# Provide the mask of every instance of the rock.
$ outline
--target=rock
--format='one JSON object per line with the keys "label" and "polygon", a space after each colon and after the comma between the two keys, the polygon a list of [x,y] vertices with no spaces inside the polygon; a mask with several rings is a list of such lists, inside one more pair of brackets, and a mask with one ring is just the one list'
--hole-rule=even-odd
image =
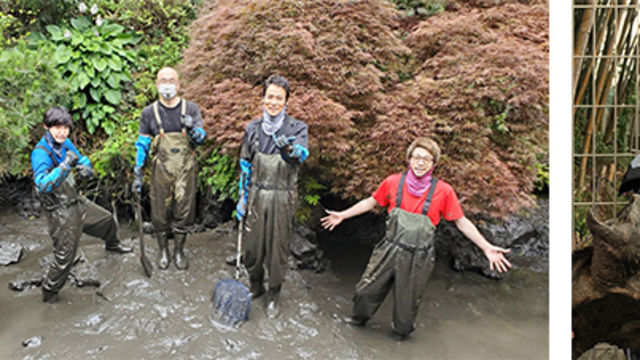
{"label": "rock", "polygon": [[614,345],[606,343],[598,343],[592,348],[587,351],[578,357],[578,360],[627,360],[624,350]]}
{"label": "rock", "polygon": [[23,246],[14,242],[10,242],[8,243],[0,243],[0,264],[5,266],[11,264],[19,262],[23,254]]}
{"label": "rock", "polygon": [[294,258],[295,267],[298,269],[305,269],[312,270],[316,272],[323,272],[327,265],[326,260],[323,260],[323,251],[318,247],[318,243],[316,239],[316,234],[309,228],[301,226],[296,226],[290,246],[290,250]]}
{"label": "rock", "polygon": [[36,278],[23,280],[17,280],[11,281],[8,283],[8,287],[10,290],[20,292],[33,287],[40,287],[42,284],[42,278],[41,276]]}
{"label": "rock", "polygon": [[[543,271],[547,269],[549,248],[548,241],[549,237],[548,214],[548,199],[539,199],[538,208],[525,215],[513,215],[503,222],[493,222],[478,220],[473,221],[478,229],[488,241],[495,245],[512,249],[510,257],[518,256],[535,257],[538,261],[532,265],[533,269]],[[436,246],[438,257],[451,257],[453,268],[458,271],[475,271],[491,278],[502,278],[499,273],[490,270],[486,257],[478,247],[464,236],[452,223],[444,221],[438,225],[436,235]]]}
{"label": "rock", "polygon": [[197,212],[198,216],[197,223],[200,225],[198,230],[201,231],[207,228],[215,228],[229,219],[235,207],[235,205],[231,199],[221,200],[218,198],[220,194],[215,194],[211,192],[207,192],[206,194],[198,194],[198,210]]}
{"label": "rock", "polygon": [[22,344],[25,347],[37,347],[41,345],[43,340],[43,337],[41,336],[33,336],[23,341]]}

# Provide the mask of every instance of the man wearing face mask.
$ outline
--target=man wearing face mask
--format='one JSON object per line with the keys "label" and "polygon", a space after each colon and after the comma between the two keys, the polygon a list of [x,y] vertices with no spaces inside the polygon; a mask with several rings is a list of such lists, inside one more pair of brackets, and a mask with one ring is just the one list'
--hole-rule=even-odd
{"label": "man wearing face mask", "polygon": [[[286,106],[290,91],[288,81],[282,76],[271,76],[265,82],[263,88],[263,112],[262,117],[251,122],[246,128],[241,148],[240,161],[241,172],[239,188],[240,197],[236,208],[238,221],[244,218],[243,226],[246,242],[244,260],[250,275],[251,298],[256,298],[267,292],[267,316],[274,319],[279,313],[278,300],[286,269],[293,226],[293,219],[297,204],[297,180],[299,167],[308,156],[308,146],[307,125],[303,122],[286,115]],[[267,290],[264,285],[265,266],[269,277]]]}
{"label": "man wearing face mask", "polygon": [[150,149],[152,173],[150,181],[150,190],[152,221],[160,252],[158,266],[162,269],[167,269],[171,261],[168,242],[170,235],[175,236],[174,261],[176,268],[182,270],[187,269],[189,264],[184,252],[186,237],[195,219],[197,162],[196,161],[195,146],[202,144],[206,137],[199,108],[196,104],[176,96],[180,86],[178,74],[172,67],[164,67],[158,72],[156,84],[160,99],[143,109],[140,121],[138,138],[135,145],[137,150],[135,170],[134,190],[140,195],[143,182],[143,167]]}

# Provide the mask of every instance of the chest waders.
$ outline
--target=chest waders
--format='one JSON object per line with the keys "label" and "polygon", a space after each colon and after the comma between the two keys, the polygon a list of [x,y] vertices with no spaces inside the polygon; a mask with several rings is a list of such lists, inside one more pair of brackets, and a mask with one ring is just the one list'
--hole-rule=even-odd
{"label": "chest waders", "polygon": [[375,247],[365,271],[356,286],[356,293],[354,299],[353,318],[363,323],[372,317],[382,303],[391,288],[394,298],[392,327],[394,332],[402,336],[410,334],[414,329],[414,321],[420,305],[420,300],[435,263],[435,250],[434,243],[435,227],[427,215],[438,179],[432,179],[430,188],[421,214],[410,213],[400,208],[401,200],[406,173],[401,176],[396,199],[396,206],[391,210],[386,226],[386,232],[384,238]]}
{"label": "chest waders", "polygon": [[[168,235],[171,230],[175,235],[175,264],[178,269],[188,269],[188,261],[183,252],[186,236],[195,219],[196,193],[196,181],[197,165],[195,151],[189,142],[184,127],[181,132],[165,133],[158,109],[158,101],[153,104],[154,116],[160,132],[154,137],[152,145],[152,175],[150,180],[151,216],[160,250],[159,267],[164,270],[169,267]],[[182,99],[181,114],[183,118],[186,113],[186,100]]]}
{"label": "chest waders", "polygon": [[[105,248],[117,247],[120,243],[117,237],[117,226],[109,212],[77,193],[73,173],[70,172],[62,184],[49,193],[40,195],[47,217],[49,234],[53,240],[54,258],[46,272],[43,283],[43,291],[56,293],[62,288],[68,277],[77,251],[79,240],[83,232],[89,235],[101,238],[105,241]],[[36,146],[48,153],[56,167],[60,164],[48,149],[42,146]]]}
{"label": "chest waders", "polygon": [[297,201],[297,168],[283,160],[280,154],[267,154],[257,151],[252,161],[253,171],[250,182],[246,217],[244,221],[244,227],[246,243],[245,250],[245,263],[250,276],[252,294],[259,294],[264,292],[264,268],[266,267],[269,280],[268,307],[267,311],[269,317],[277,317],[277,309],[270,315],[269,311],[272,301],[274,308],[277,304],[280,288],[283,282],[287,267],[287,260],[293,227],[293,222]]}

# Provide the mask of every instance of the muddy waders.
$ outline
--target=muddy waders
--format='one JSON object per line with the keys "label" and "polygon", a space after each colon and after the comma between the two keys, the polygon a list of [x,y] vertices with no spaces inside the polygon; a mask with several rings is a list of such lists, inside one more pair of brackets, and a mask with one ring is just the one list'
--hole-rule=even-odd
{"label": "muddy waders", "polygon": [[[162,269],[168,269],[170,262],[170,257],[168,241],[170,231],[175,235],[174,262],[177,268],[181,270],[187,269],[189,264],[184,252],[184,247],[189,227],[195,221],[196,191],[196,179],[197,167],[195,151],[189,141],[184,126],[181,132],[165,133],[158,110],[158,101],[153,104],[154,114],[160,133],[154,137],[152,148],[152,175],[150,181],[151,214],[160,252],[158,266]],[[182,116],[186,115],[186,101],[182,98]]]}
{"label": "muddy waders", "polygon": [[423,209],[422,214],[411,213],[399,208],[402,201],[402,192],[406,173],[401,176],[396,199],[396,207],[392,209],[387,221],[385,237],[375,247],[365,271],[356,286],[356,292],[354,299],[353,315],[350,322],[359,325],[364,325],[374,314],[382,303],[390,289],[393,289],[394,302],[393,309],[393,321],[392,326],[393,332],[401,338],[408,336],[414,329],[414,323],[420,304],[420,300],[435,263],[435,251],[434,242],[435,228],[427,214],[436,185],[437,179],[433,178]]}
{"label": "muddy waders", "polygon": [[266,291],[263,284],[265,272],[265,266],[268,273],[267,308],[267,316],[274,319],[279,313],[278,303],[280,291],[288,265],[287,260],[297,199],[297,168],[283,160],[280,154],[268,154],[256,152],[252,162],[253,170],[251,179],[246,217],[244,221],[244,227],[246,243],[244,261],[250,275],[252,297],[257,297]]}
{"label": "muddy waders", "polygon": [[[69,173],[61,185],[50,193],[40,195],[47,218],[49,233],[53,241],[54,253],[54,258],[45,274],[42,287],[43,291],[43,302],[56,302],[57,294],[66,281],[70,273],[82,233],[101,238],[105,241],[105,250],[126,254],[132,250],[122,246],[117,236],[117,225],[108,211],[80,195],[76,192],[76,185],[73,173]],[[55,165],[59,166],[58,162],[47,148],[39,147],[49,154]]]}

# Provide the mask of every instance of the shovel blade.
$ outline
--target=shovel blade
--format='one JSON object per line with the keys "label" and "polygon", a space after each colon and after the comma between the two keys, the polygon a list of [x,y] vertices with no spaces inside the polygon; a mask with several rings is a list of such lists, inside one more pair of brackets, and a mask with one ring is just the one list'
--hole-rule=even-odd
{"label": "shovel blade", "polygon": [[249,319],[251,298],[248,288],[238,281],[233,279],[223,279],[215,286],[212,299],[214,303],[214,310],[213,315],[215,320],[228,326],[238,327]]}

